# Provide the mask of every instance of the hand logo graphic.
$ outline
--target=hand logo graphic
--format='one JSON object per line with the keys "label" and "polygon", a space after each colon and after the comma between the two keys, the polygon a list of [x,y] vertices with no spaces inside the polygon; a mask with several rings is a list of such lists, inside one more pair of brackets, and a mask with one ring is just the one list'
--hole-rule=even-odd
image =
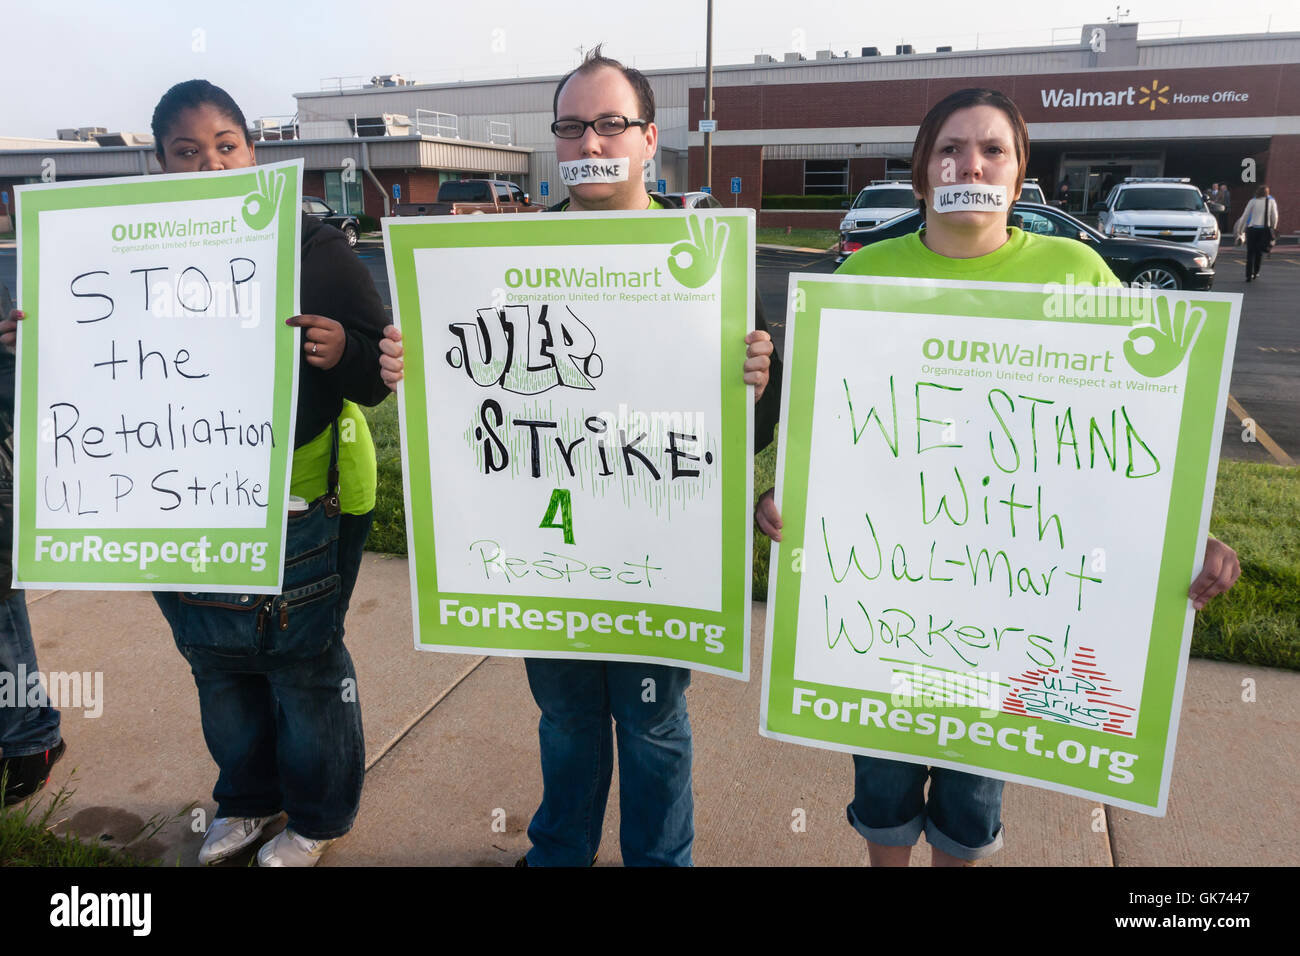
{"label": "hand logo graphic", "polygon": [[[697,288],[707,283],[715,273],[722,259],[729,233],[728,225],[709,218],[703,219],[693,213],[688,219],[688,227],[691,238],[680,241],[670,248],[668,266],[671,273],[681,284],[690,288]],[[686,265],[681,265],[678,258],[683,255],[689,256]]]}
{"label": "hand logo graphic", "polygon": [[[1206,311],[1199,307],[1191,307],[1185,302],[1177,302],[1171,312],[1168,297],[1156,297],[1157,324],[1138,326],[1132,330],[1123,346],[1125,358],[1135,371],[1148,378],[1161,378],[1178,367],[1193,343],[1206,317]],[[1140,353],[1136,344],[1141,340],[1149,343],[1146,350]]]}
{"label": "hand logo graphic", "polygon": [[245,196],[241,212],[245,223],[254,230],[261,230],[267,227],[273,220],[279,207],[287,178],[284,173],[278,173],[268,170],[259,170],[257,174],[258,182],[258,191]]}

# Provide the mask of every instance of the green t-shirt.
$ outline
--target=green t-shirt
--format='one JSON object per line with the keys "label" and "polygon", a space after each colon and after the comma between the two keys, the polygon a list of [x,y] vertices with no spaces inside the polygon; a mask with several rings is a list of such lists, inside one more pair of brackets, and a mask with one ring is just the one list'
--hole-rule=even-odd
{"label": "green t-shirt", "polygon": [[1029,234],[1016,227],[1008,227],[1008,241],[988,255],[968,259],[950,258],[932,251],[923,244],[920,232],[874,243],[850,255],[836,272],[840,274],[1026,283],[1072,282],[1076,285],[1117,286],[1121,284],[1099,254],[1083,242],[1072,239]]}
{"label": "green t-shirt", "polygon": [[[376,453],[366,420],[357,405],[345,399],[338,421],[340,433],[339,460],[340,505],[343,513],[357,515],[364,514],[374,509],[376,488]],[[327,477],[332,441],[332,428],[327,426],[320,434],[293,452],[290,493],[311,502],[327,492]]]}

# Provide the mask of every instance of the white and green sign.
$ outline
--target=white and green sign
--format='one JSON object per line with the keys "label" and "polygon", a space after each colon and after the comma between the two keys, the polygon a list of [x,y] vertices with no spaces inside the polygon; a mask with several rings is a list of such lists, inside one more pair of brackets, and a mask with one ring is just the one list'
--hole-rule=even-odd
{"label": "white and green sign", "polygon": [[20,325],[16,401],[14,586],[270,593],[280,591],[289,471],[293,444],[298,331],[283,323],[298,310],[301,160],[235,171],[18,186],[18,300],[27,317]]}
{"label": "white and green sign", "polygon": [[753,309],[753,212],[710,215],[658,212],[384,220],[395,318],[404,335],[405,363],[400,405],[406,509],[416,647],[429,650],[673,664],[748,679],[752,472],[752,393],[741,374]]}
{"label": "white and green sign", "polygon": [[1241,296],[795,274],[791,278],[777,499],[784,520],[783,542],[772,551],[761,733],[795,743],[953,768],[1075,794],[1155,815],[1164,814],[1194,612],[1186,594],[1204,555]]}

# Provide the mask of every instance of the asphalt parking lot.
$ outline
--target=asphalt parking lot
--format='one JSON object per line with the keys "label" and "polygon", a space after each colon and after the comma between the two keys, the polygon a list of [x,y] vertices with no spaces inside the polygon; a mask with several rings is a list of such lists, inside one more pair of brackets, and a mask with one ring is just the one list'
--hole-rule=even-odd
{"label": "asphalt parking lot", "polygon": [[[1244,294],[1243,310],[1231,381],[1229,405],[1223,425],[1222,457],[1243,460],[1292,464],[1300,463],[1300,247],[1281,247],[1264,261],[1259,279],[1249,284],[1244,281],[1244,248],[1224,247],[1217,263],[1214,291]],[[756,265],[760,300],[779,349],[783,340],[787,278],[791,271],[833,273],[834,256],[812,252],[763,248],[758,251]],[[357,252],[370,271],[386,306],[390,305],[385,256],[381,244],[367,242]],[[0,281],[15,291],[15,249],[0,247]],[[1243,419],[1253,422],[1253,432],[1243,426]]]}

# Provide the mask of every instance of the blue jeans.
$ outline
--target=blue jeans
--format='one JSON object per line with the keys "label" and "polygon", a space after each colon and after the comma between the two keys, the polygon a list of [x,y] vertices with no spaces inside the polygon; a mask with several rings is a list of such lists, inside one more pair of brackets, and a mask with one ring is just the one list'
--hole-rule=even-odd
{"label": "blue jeans", "polygon": [[198,689],[204,738],[220,773],[213,792],[218,816],[268,816],[286,810],[290,828],[310,839],[336,838],[350,830],[358,809],[364,773],[364,744],[355,669],[343,643],[344,621],[373,514],[327,518],[319,501],[306,514],[290,518],[282,596],[271,598],[271,613],[263,614],[265,597],[253,597],[250,608],[240,608],[241,596],[157,592],[154,596],[171,624],[177,645],[189,662]]}
{"label": "blue jeans", "polygon": [[[913,846],[923,830],[931,846],[960,859],[974,861],[997,852],[1003,846],[1003,830],[1000,818],[1003,781],[954,770],[854,754],[855,778],[855,799],[847,808],[848,822],[869,841],[886,846]],[[928,801],[923,793],[927,776],[931,782]]]}
{"label": "blue jeans", "polygon": [[530,687],[541,712],[539,734],[544,790],[542,801],[527,830],[533,845],[526,858],[530,866],[589,866],[599,847],[613,767],[612,717],[616,724],[620,778],[621,852],[626,866],[690,866],[693,841],[692,740],[684,693],[690,682],[689,669],[637,663],[529,658],[525,662]]}
{"label": "blue jeans", "polygon": [[36,706],[29,706],[29,692],[38,682],[38,667],[25,600],[25,591],[18,590],[0,602],[0,675],[8,675],[3,679],[12,689],[12,704],[0,696],[0,756],[7,758],[39,754],[56,746],[60,739],[60,712],[50,706],[42,694]]}

